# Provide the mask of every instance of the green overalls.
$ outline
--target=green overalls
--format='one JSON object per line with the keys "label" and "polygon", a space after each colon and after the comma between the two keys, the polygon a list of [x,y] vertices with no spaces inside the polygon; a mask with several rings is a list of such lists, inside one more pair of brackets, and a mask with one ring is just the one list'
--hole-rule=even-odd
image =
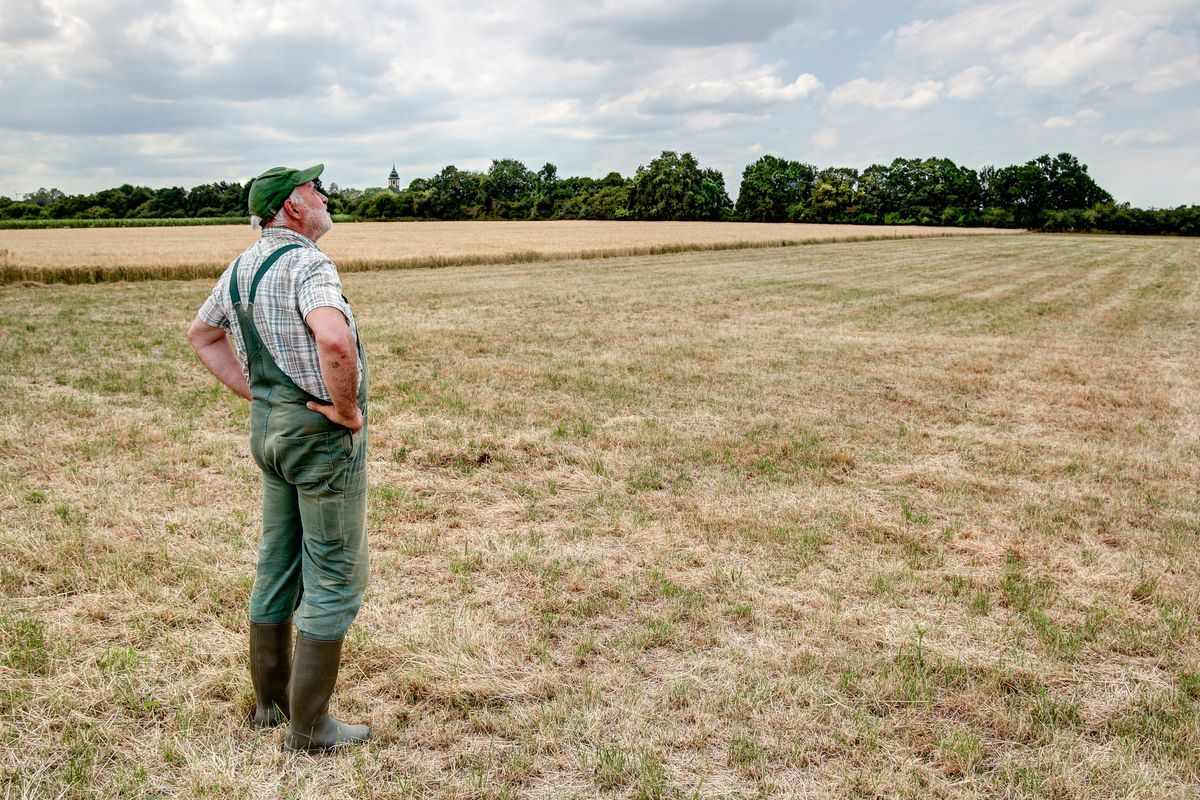
{"label": "green overalls", "polygon": [[278,366],[260,336],[253,319],[254,302],[260,280],[283,254],[300,246],[293,244],[276,249],[255,273],[245,307],[241,302],[236,261],[229,280],[230,295],[245,344],[252,397],[250,420],[251,454],[263,473],[263,530],[249,612],[251,622],[280,623],[294,616],[296,629],[309,639],[341,640],[360,608],[369,572],[366,526],[367,362],[360,340],[357,353],[363,370],[357,398],[365,421],[357,435],[305,406],[310,401],[325,404],[296,385]]}

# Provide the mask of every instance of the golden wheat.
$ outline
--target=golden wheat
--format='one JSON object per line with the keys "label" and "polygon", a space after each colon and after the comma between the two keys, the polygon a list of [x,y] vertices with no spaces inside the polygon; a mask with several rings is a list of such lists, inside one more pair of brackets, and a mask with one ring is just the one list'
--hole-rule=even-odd
{"label": "golden wheat", "polygon": [[[559,222],[430,222],[410,223],[371,223],[339,224],[320,242],[323,249],[347,272],[373,269],[538,261],[652,254],[685,250],[723,249],[832,241],[996,233],[991,229],[926,228],[906,226],[867,226],[786,224],[563,221]],[[0,230],[0,281],[92,282],[165,278],[190,278],[218,275],[255,237],[249,226],[211,226],[206,227],[91,229]]]}

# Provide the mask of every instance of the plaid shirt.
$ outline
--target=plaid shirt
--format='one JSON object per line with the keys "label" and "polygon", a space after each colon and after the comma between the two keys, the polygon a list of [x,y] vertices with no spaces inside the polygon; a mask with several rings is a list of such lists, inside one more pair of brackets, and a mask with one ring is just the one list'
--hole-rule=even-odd
{"label": "plaid shirt", "polygon": [[[315,338],[304,321],[307,314],[318,307],[330,306],[343,312],[357,340],[358,332],[352,312],[343,295],[339,275],[333,262],[307,237],[286,228],[264,228],[260,239],[243,252],[238,268],[238,283],[243,302],[247,301],[254,274],[272,252],[288,244],[296,243],[302,246],[283,255],[267,273],[259,285],[254,307],[254,322],[275,363],[302,389],[326,402],[332,401],[321,376]],[[249,382],[245,342],[228,292],[232,262],[199,310],[198,317],[209,326],[224,328],[230,333],[244,374]],[[357,377],[361,382],[362,364],[359,360]]]}

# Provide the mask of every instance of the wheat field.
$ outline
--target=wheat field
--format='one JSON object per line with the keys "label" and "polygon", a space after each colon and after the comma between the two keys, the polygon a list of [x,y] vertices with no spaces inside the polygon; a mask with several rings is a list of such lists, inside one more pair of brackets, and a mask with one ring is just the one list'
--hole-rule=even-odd
{"label": "wheat field", "polygon": [[[344,272],[367,270],[660,254],[679,251],[763,247],[816,242],[1013,233],[994,229],[929,227],[681,222],[519,221],[476,222],[429,221],[338,224],[320,243]],[[248,226],[187,227],[0,230],[0,283],[26,281],[68,283],[217,276],[256,236]]]}
{"label": "wheat field", "polygon": [[257,472],[247,450],[247,405],[217,387],[187,347],[183,331],[210,287],[209,280],[0,288],[0,679],[0,795],[6,797],[450,798],[1192,798],[1200,789],[1200,242],[1187,239],[1026,235],[919,239],[348,274],[344,281],[371,359],[371,589],[347,645],[333,712],[375,726],[369,746],[319,759],[280,752],[281,731],[251,731],[245,619],[259,518]]}

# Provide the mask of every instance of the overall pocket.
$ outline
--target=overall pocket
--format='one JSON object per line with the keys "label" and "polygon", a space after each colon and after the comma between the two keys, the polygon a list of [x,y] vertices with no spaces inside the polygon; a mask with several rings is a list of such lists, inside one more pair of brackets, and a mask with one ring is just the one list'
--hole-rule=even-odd
{"label": "overall pocket", "polygon": [[290,483],[298,485],[313,483],[331,478],[344,459],[344,431],[328,431],[299,437],[276,436],[272,442],[273,460],[277,474]]}

